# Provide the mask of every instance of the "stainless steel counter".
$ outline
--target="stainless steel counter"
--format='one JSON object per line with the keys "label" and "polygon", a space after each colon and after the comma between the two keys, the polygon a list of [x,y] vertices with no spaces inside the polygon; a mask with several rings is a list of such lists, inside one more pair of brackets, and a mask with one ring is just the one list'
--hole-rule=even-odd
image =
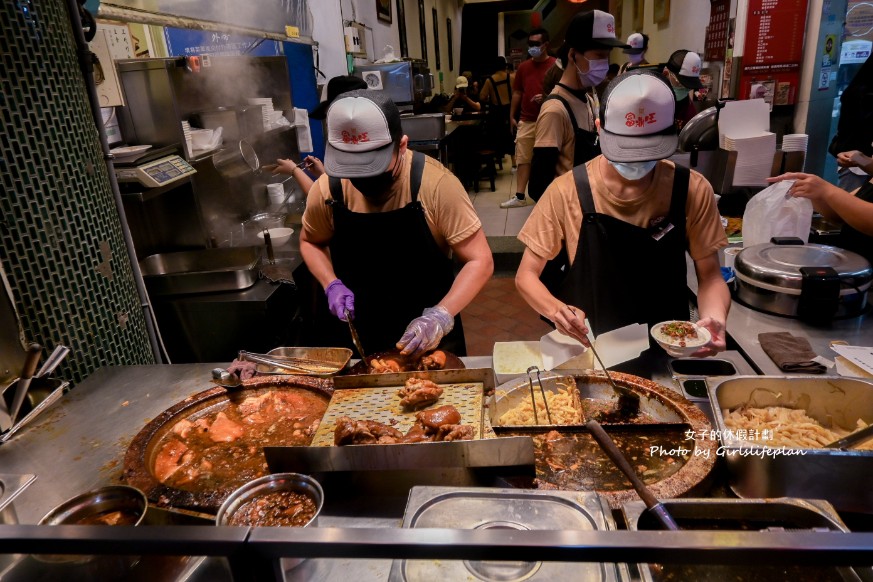
{"label": "stainless steel counter", "polygon": [[[778,547],[799,564],[813,559],[837,563],[873,559],[870,542],[872,534],[844,534],[852,538],[826,539],[815,534],[746,534],[749,540],[722,532],[685,532],[682,538],[664,540],[662,532],[533,532],[434,530],[401,530],[401,513],[380,511],[377,501],[355,501],[355,486],[350,482],[344,490],[351,502],[340,511],[327,511],[320,517],[318,529],[277,532],[267,528],[249,533],[245,543],[258,544],[260,556],[282,555],[337,556],[311,559],[287,573],[287,580],[388,580],[393,556],[405,555],[422,558],[505,559],[508,551],[517,559],[548,559],[570,561],[626,561],[629,555],[643,559],[677,561],[704,554],[714,560],[753,559],[767,548]],[[147,422],[174,403],[211,386],[209,379],[213,363],[175,365],[110,367],[98,370],[16,437],[0,447],[0,465],[5,473],[37,473],[37,481],[14,501],[20,524],[34,524],[51,508],[75,494],[119,481],[123,458],[130,441]],[[243,540],[229,535],[228,528],[201,529],[195,526],[160,527],[134,535],[117,534],[108,546],[102,528],[35,528],[31,526],[0,526],[8,552],[27,551],[26,536],[44,536],[44,551],[75,551],[95,547],[82,545],[90,539],[101,539],[100,551],[114,551],[152,545],[142,550],[143,554],[184,549],[220,555],[221,549],[207,540],[209,533],[230,547],[239,547]],[[184,580],[229,580],[230,571],[222,558],[207,558],[193,573],[186,571]],[[490,364],[490,358],[469,358],[464,362],[470,367]]]}
{"label": "stainless steel counter", "polygon": [[[776,332],[785,331],[808,339],[814,351],[819,355],[831,360],[837,355],[829,346],[830,342],[836,340],[844,341],[851,345],[873,346],[873,316],[870,312],[869,301],[867,313],[855,318],[835,320],[826,325],[816,326],[796,319],[767,314],[748,307],[734,300],[731,306],[727,322],[727,333],[738,345],[744,354],[761,373],[767,375],[779,375],[784,374],[763,350],[758,340],[758,334],[765,332]],[[697,282],[692,260],[686,256],[688,265],[687,280],[689,288],[696,294],[697,290]],[[835,366],[827,370],[828,375],[836,375]]]}

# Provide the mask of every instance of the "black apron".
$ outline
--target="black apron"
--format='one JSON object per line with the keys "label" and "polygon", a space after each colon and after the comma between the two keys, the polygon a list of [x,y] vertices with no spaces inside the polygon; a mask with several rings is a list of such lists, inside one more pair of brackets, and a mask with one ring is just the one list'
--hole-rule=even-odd
{"label": "black apron", "polygon": [[510,104],[502,102],[498,88],[499,85],[506,84],[510,97],[512,93],[508,74],[503,82],[496,82],[492,76],[487,80],[490,81],[494,90],[494,94],[497,104],[489,104],[485,124],[486,122],[485,134],[490,146],[494,148],[499,154],[514,154],[515,149],[514,138],[511,132],[509,121],[510,113]]}
{"label": "black apron", "polygon": [[567,100],[556,94],[552,94],[544,100],[554,99],[562,103],[571,121],[574,133],[574,156],[573,165],[574,167],[589,161],[601,153],[598,136],[596,132],[587,131],[579,127],[570,105]]}
{"label": "black apron", "polygon": [[595,336],[632,323],[645,323],[650,326],[666,320],[688,320],[690,315],[686,273],[686,205],[690,171],[676,164],[670,208],[666,220],[656,228],[642,228],[596,212],[586,167],[580,164],[573,171],[583,216],[578,249],[573,263],[557,294],[560,299],[585,311]]}
{"label": "black apron", "polygon": [[[355,325],[367,354],[394,349],[409,323],[421,315],[424,308],[435,306],[449,291],[454,281],[453,263],[441,250],[434,239],[418,197],[426,156],[419,152],[413,152],[410,174],[411,202],[402,208],[379,213],[358,213],[350,211],[344,203],[341,180],[334,178],[329,179],[334,227],[334,234],[329,246],[335,274],[355,295]],[[330,345],[352,347],[348,325],[328,312],[325,301],[320,312],[322,338],[329,338]],[[453,330],[442,340],[440,347],[461,356],[467,355],[460,316],[456,316]]]}
{"label": "black apron", "polygon": [[[857,253],[865,257],[869,261],[873,264],[873,237],[867,235],[859,231],[847,224],[844,224],[840,233],[838,247]],[[857,192],[856,197],[868,203],[873,203],[873,183],[868,181]]]}

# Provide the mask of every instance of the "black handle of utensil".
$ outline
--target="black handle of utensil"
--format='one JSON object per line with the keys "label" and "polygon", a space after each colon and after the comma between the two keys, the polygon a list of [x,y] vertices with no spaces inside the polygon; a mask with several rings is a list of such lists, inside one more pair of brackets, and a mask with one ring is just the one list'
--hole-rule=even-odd
{"label": "black handle of utensil", "polygon": [[275,257],[274,259],[273,245],[272,247],[271,237],[268,230],[264,230],[263,235],[264,233],[264,239],[267,251],[268,259],[271,264],[274,263]]}
{"label": "black handle of utensil", "polygon": [[824,448],[833,449],[848,449],[855,445],[863,443],[870,439],[873,439],[873,424],[854,432],[831,443],[827,444]]}
{"label": "black handle of utensil", "polygon": [[14,425],[30,384],[32,378],[37,368],[42,351],[42,346],[36,343],[31,343],[28,347],[28,349],[21,375],[18,381],[16,390],[14,394],[10,415],[13,425]]}
{"label": "black handle of utensil", "polygon": [[611,438],[597,421],[591,420],[585,423],[592,436],[617,467],[626,475],[647,507],[666,529],[677,531],[679,527],[663,506],[645,485],[622,453]]}

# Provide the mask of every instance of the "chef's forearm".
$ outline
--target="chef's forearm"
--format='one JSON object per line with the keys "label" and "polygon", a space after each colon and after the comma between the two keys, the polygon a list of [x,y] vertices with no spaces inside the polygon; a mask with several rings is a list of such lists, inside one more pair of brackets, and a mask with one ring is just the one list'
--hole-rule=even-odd
{"label": "chef's forearm", "polygon": [[463,265],[449,291],[438,304],[449,310],[450,315],[455,316],[469,304],[482,289],[493,273],[493,257],[482,228],[460,243],[451,246],[455,256]]}
{"label": "chef's forearm", "polygon": [[539,279],[546,264],[546,260],[538,256],[527,248],[523,256],[515,278],[516,286],[525,301],[538,313],[550,320],[559,309],[565,304],[553,295]]}
{"label": "chef's forearm", "polygon": [[707,258],[695,261],[695,265],[698,281],[698,292],[697,299],[700,319],[711,318],[725,324],[731,303],[731,296],[722,276],[718,261],[717,255],[714,253]]}
{"label": "chef's forearm", "polygon": [[326,288],[328,284],[337,278],[335,274],[330,256],[328,247],[325,245],[316,244],[306,239],[306,233],[305,229],[301,235],[300,246],[301,255],[309,270],[316,280],[321,284],[322,288]]}

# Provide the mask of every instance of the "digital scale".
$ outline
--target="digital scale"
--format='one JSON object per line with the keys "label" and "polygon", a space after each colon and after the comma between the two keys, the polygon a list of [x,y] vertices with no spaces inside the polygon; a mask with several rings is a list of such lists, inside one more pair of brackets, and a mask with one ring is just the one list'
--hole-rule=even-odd
{"label": "digital scale", "polygon": [[182,158],[173,152],[179,151],[175,145],[153,150],[146,151],[141,154],[117,159],[114,165],[118,182],[138,183],[146,187],[155,188],[167,185],[181,180],[196,173],[195,169]]}

